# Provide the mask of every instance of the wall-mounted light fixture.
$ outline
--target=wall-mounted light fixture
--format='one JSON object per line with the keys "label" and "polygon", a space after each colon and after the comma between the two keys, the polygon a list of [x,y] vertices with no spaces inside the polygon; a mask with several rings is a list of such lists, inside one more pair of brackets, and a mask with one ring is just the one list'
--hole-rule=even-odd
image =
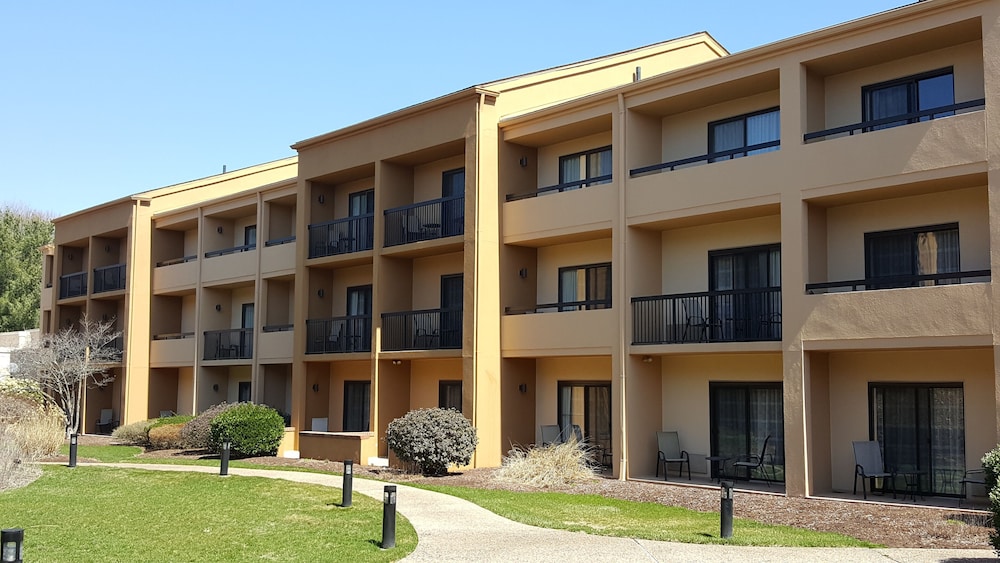
{"label": "wall-mounted light fixture", "polygon": [[526,279],[528,276],[528,272],[527,268],[521,268],[518,272],[519,277],[522,279]]}
{"label": "wall-mounted light fixture", "polygon": [[317,199],[318,203],[320,204],[324,204],[325,202],[325,196],[324,194],[320,194]]}
{"label": "wall-mounted light fixture", "polygon": [[392,365],[397,366],[401,365],[402,363],[402,361],[397,359],[393,359],[395,360],[392,360]]}
{"label": "wall-mounted light fixture", "polygon": [[105,247],[105,251],[108,253],[112,252],[111,251],[111,247],[110,244],[107,244]]}
{"label": "wall-mounted light fixture", "polygon": [[518,385],[518,389],[522,394],[527,392],[527,384],[523,383],[522,383]]}
{"label": "wall-mounted light fixture", "polygon": [[642,357],[642,361],[645,363],[651,363],[653,362],[653,358],[652,357],[647,355]]}
{"label": "wall-mounted light fixture", "polygon": [[221,304],[216,304],[215,306],[215,310],[218,312],[220,312],[222,311],[222,307]]}
{"label": "wall-mounted light fixture", "polygon": [[224,232],[223,225],[222,227],[221,225],[217,227],[217,233],[221,234]]}
{"label": "wall-mounted light fixture", "polygon": [[71,251],[66,258],[71,261],[74,260],[74,255]]}
{"label": "wall-mounted light fixture", "polygon": [[519,164],[522,168],[526,168],[528,165],[528,161],[527,157],[522,156],[519,160]]}
{"label": "wall-mounted light fixture", "polygon": [[215,385],[214,383],[212,387],[213,391],[218,392],[219,390],[219,386],[217,383]]}
{"label": "wall-mounted light fixture", "polygon": [[102,322],[108,322],[108,315],[106,314],[102,314]]}
{"label": "wall-mounted light fixture", "polygon": [[319,385],[318,383],[314,383],[312,386],[312,390],[315,392],[318,392],[319,390]]}
{"label": "wall-mounted light fixture", "polygon": [[325,295],[325,293],[324,289],[319,289],[317,292],[317,296],[322,299]]}

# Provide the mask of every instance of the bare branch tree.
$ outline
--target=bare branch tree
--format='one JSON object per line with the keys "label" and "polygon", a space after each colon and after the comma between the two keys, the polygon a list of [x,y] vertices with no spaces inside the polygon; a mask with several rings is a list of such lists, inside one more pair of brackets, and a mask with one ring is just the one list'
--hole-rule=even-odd
{"label": "bare branch tree", "polygon": [[67,437],[79,430],[83,390],[85,386],[89,388],[103,387],[113,381],[114,377],[109,371],[109,366],[121,362],[121,351],[113,344],[122,334],[113,328],[113,322],[93,322],[83,316],[78,326],[65,329],[58,333],[47,334],[29,347],[12,351],[11,377],[33,381],[38,384],[47,401],[61,410],[64,418]]}

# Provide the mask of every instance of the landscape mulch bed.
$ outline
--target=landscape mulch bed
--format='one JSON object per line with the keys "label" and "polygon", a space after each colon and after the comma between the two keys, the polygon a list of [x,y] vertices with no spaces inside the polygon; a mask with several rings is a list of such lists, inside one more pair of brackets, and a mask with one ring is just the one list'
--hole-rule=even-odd
{"label": "landscape mulch bed", "polygon": [[[735,503],[735,516],[773,524],[780,524],[815,530],[839,533],[877,544],[893,547],[989,549],[990,518],[988,513],[937,508],[785,497],[781,495],[745,493],[740,492]],[[708,512],[718,512],[719,490],[671,484],[596,478],[589,482],[544,489],[575,494],[592,494],[631,501],[650,502]],[[492,469],[473,469],[437,477],[406,474],[393,469],[354,466],[354,475],[360,478],[372,478],[404,483],[420,483],[518,491],[538,490],[516,484],[502,483],[492,479]],[[265,466],[287,466],[340,472],[344,466],[340,462],[272,457],[261,457],[243,460]],[[143,452],[138,458],[204,458],[205,453],[177,450]],[[108,443],[105,438],[81,437],[80,443]]]}

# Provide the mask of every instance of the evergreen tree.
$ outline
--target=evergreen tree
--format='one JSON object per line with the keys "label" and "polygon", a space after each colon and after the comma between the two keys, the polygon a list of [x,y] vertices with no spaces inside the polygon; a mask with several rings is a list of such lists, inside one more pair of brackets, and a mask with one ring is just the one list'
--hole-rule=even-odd
{"label": "evergreen tree", "polygon": [[6,205],[0,209],[0,332],[32,329],[39,327],[40,293],[43,261],[39,249],[53,240],[54,227],[48,215],[21,207]]}

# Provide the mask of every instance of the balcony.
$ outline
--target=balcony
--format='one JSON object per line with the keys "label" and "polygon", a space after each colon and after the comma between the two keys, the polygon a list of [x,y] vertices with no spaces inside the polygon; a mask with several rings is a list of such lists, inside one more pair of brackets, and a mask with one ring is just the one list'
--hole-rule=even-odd
{"label": "balcony", "polygon": [[124,290],[126,281],[126,269],[124,263],[96,268],[94,270],[94,293],[98,293],[112,291]]}
{"label": "balcony", "polygon": [[814,294],[861,291],[942,285],[948,285],[972,283],[987,283],[991,281],[991,270],[975,270],[974,271],[939,273],[918,275],[878,277],[865,279],[829,282],[805,284],[806,294]]}
{"label": "balcony", "polygon": [[694,165],[712,163],[734,159],[776,150],[780,147],[780,140],[776,140],[733,149],[697,156],[636,168],[630,170],[630,178],[663,171],[673,171],[678,168],[688,167]]}
{"label": "balcony", "polygon": [[462,348],[462,309],[434,309],[430,310],[382,313],[382,348],[386,351],[454,349]]}
{"label": "balcony", "polygon": [[65,299],[74,297],[85,296],[87,293],[87,272],[78,272],[80,273],[69,274],[60,276],[59,285],[59,299]]}
{"label": "balcony", "polygon": [[196,341],[194,332],[178,332],[153,335],[150,347],[150,367],[190,366],[195,363],[195,345]]}
{"label": "balcony", "polygon": [[273,324],[263,326],[257,342],[257,358],[262,363],[283,362],[290,362],[293,356],[294,344],[293,324]]}
{"label": "balcony", "polygon": [[388,210],[385,211],[385,246],[389,247],[422,241],[440,239],[464,234],[464,196],[437,199]]}
{"label": "balcony", "polygon": [[776,288],[714,291],[633,298],[633,344],[671,344],[684,343],[780,341],[782,336],[781,315],[781,288]]}
{"label": "balcony", "polygon": [[247,244],[238,246],[220,249],[207,252],[204,254],[205,258],[210,258],[252,251],[256,249],[256,244]]}
{"label": "balcony", "polygon": [[251,359],[253,354],[253,328],[240,329],[213,330],[204,332],[205,343],[204,350],[204,360],[218,360]]}
{"label": "balcony", "polygon": [[596,185],[606,184],[612,182],[612,175],[609,174],[545,187],[539,189],[535,192],[524,194],[509,194],[505,197],[507,202],[533,198],[540,196],[547,195],[584,188]]}
{"label": "balcony", "polygon": [[355,352],[371,352],[371,339],[372,319],[371,315],[357,315],[322,319],[310,319],[306,321],[307,327],[307,337],[306,354],[348,353]]}
{"label": "balcony", "polygon": [[373,214],[354,217],[350,217],[309,225],[309,258],[315,258],[372,250],[373,246]]}
{"label": "balcony", "polygon": [[860,134],[944,117],[954,116],[957,112],[964,110],[974,111],[981,110],[985,107],[985,99],[977,99],[964,102],[876,120],[872,120],[805,134],[803,142],[808,143],[812,141],[824,140],[831,137],[852,136],[856,133]]}
{"label": "balcony", "polygon": [[[512,194],[507,196],[503,214],[503,229],[504,243],[534,246],[545,240],[547,245],[560,240],[580,240],[608,235],[612,225],[614,211],[618,205],[616,183],[605,183],[611,180],[611,176],[603,176],[596,179],[607,179],[599,186],[594,186],[594,179],[551,186],[530,194]],[[557,197],[546,197],[542,194],[561,194]]]}
{"label": "balcony", "polygon": [[[596,302],[588,305],[578,302],[557,304],[549,306],[543,305],[525,309],[509,308],[501,320],[501,344],[504,357],[598,356],[611,354],[613,345],[617,338],[617,311]],[[546,314],[532,314],[536,312]]]}

